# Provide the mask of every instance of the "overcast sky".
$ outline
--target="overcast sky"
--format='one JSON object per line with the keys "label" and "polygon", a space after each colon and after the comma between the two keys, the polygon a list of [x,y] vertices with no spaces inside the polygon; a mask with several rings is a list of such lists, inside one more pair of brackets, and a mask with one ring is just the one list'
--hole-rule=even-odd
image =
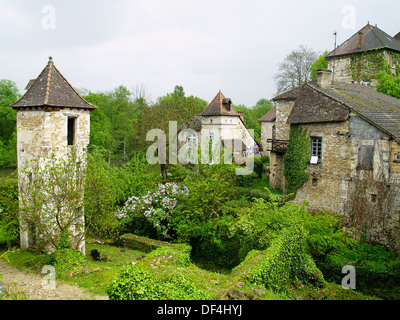
{"label": "overcast sky", "polygon": [[272,98],[276,91],[273,77],[285,56],[302,44],[320,53],[334,48],[334,31],[339,45],[369,22],[393,36],[400,31],[398,15],[400,11],[400,2],[391,0],[337,1],[310,0],[306,1],[283,0],[277,1],[247,0],[118,0],[111,1],[97,0],[62,1],[52,0],[0,0],[0,79],[12,79],[23,93],[28,80],[37,77],[52,56],[57,67],[76,89],[85,88],[94,92],[111,90],[120,85],[125,85],[129,90],[143,84],[152,100],[173,91],[175,85],[183,85],[186,95],[194,95],[210,101],[220,90],[236,104],[255,105],[260,98]]}

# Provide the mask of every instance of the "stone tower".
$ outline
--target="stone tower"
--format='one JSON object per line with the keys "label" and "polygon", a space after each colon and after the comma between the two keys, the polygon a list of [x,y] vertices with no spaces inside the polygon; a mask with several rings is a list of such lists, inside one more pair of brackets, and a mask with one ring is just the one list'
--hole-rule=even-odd
{"label": "stone tower", "polygon": [[[17,112],[17,141],[18,171],[20,176],[31,160],[45,158],[55,152],[57,157],[66,159],[71,150],[85,162],[86,149],[89,142],[90,128],[90,112],[97,108],[84,100],[64,77],[55,66],[51,57],[50,57],[47,65],[36,79],[30,81],[26,88],[26,93],[17,101],[11,105]],[[20,237],[21,249],[26,249],[36,245],[35,231],[29,228],[21,228]],[[85,252],[84,240],[76,247],[81,251]]]}

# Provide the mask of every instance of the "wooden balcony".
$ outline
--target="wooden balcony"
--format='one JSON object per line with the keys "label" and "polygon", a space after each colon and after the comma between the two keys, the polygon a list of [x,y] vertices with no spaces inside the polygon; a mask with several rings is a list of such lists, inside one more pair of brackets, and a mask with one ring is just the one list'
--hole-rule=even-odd
{"label": "wooden balcony", "polygon": [[287,150],[288,140],[287,140],[268,139],[267,140],[267,151],[270,151],[282,154],[286,153]]}

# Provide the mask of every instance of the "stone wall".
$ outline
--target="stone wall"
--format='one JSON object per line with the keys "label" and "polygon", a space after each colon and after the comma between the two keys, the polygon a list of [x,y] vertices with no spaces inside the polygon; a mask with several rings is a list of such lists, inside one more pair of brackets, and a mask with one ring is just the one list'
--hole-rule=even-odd
{"label": "stone wall", "polygon": [[262,155],[270,157],[270,151],[267,151],[270,146],[267,142],[267,139],[272,139],[273,137],[273,129],[275,126],[275,121],[271,122],[261,122],[261,135],[260,140],[263,151],[262,150]]}
{"label": "stone wall", "polygon": [[[400,174],[392,171],[393,163],[393,151],[398,150],[398,144],[388,139],[386,135],[363,120],[353,115],[348,122],[332,123],[308,124],[301,126],[309,131],[309,136],[322,137],[322,161],[317,164],[309,164],[307,171],[309,179],[298,192],[296,198],[296,202],[308,201],[310,211],[325,210],[347,216],[348,225],[359,230],[365,230],[368,238],[372,241],[386,245],[400,252],[399,216],[400,212]],[[360,167],[361,155],[364,147],[371,151],[365,155],[371,158],[371,168]]]}

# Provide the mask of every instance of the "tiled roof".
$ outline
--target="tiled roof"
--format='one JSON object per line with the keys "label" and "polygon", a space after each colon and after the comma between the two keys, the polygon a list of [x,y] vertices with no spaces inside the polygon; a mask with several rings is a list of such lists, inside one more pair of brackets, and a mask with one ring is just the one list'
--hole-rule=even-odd
{"label": "tiled roof", "polygon": [[[400,41],[397,39],[389,35],[377,27],[368,24],[326,56],[327,59],[337,56],[354,54],[363,52],[374,49],[388,49],[400,52]],[[360,33],[362,38],[360,43]]]}
{"label": "tiled roof", "polygon": [[270,111],[258,120],[258,121],[263,122],[272,122],[276,120],[276,106],[274,106]]}
{"label": "tiled roof", "polygon": [[54,107],[83,108],[92,110],[97,108],[95,106],[85,101],[59,71],[54,65],[51,56],[48,63],[48,64],[34,81],[31,80],[27,86],[27,92],[17,101],[11,105],[13,108],[36,107],[43,107],[41,106]]}
{"label": "tiled roof", "polygon": [[307,123],[329,122],[344,121],[348,118],[349,113],[349,109],[339,102],[329,97],[315,89],[311,84],[306,84],[299,94],[287,122],[292,124]]}
{"label": "tiled roof", "polygon": [[400,142],[400,100],[379,92],[372,88],[357,84],[342,83],[336,82],[329,88],[324,89],[320,87],[314,82],[309,82],[304,88],[294,106],[291,114],[288,119],[288,123],[311,123],[331,121],[342,121],[346,119],[350,111],[354,112],[372,125],[389,135],[398,142]]}
{"label": "tiled roof", "polygon": [[291,90],[285,92],[277,96],[272,99],[273,101],[284,100],[296,100],[298,96],[298,95],[302,89],[303,85],[300,86],[295,88]]}
{"label": "tiled roof", "polygon": [[[230,98],[225,98],[225,97],[220,90],[218,93],[208,106],[200,115],[203,116],[225,115],[237,116],[241,116],[242,114],[237,112],[233,107],[232,102]],[[227,104],[231,104],[230,111],[227,110],[226,107]]]}

